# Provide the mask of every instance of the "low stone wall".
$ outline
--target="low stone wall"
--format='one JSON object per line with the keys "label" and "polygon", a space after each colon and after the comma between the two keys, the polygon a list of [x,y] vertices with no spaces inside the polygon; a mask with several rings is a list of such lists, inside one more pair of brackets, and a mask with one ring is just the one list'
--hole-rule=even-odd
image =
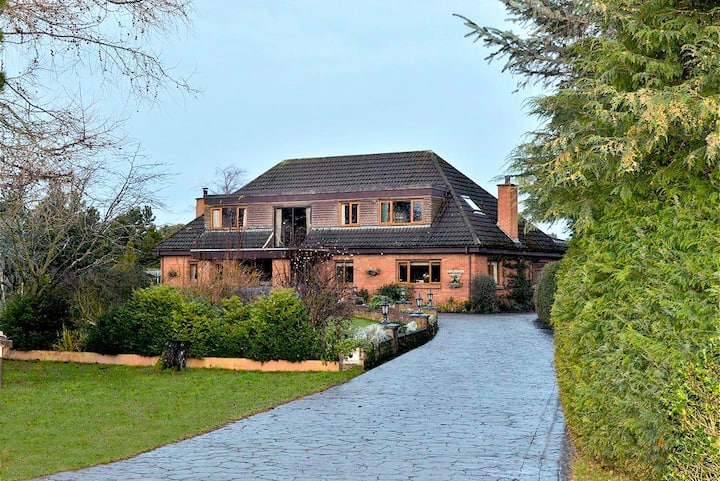
{"label": "low stone wall", "polygon": [[[342,365],[338,362],[327,362],[316,360],[300,361],[302,362],[276,361],[260,362],[242,358],[217,358],[209,357],[201,359],[190,358],[187,362],[186,368],[217,368],[222,369],[273,372],[322,371],[341,371]],[[99,364],[122,365],[138,367],[145,367],[154,366],[160,360],[159,356],[148,357],[131,354],[105,355],[88,352],[77,352],[43,351],[39,350],[25,351],[8,350],[4,352],[4,359],[28,361],[48,361]]]}
{"label": "low stone wall", "polygon": [[[410,304],[406,304],[404,305],[397,305],[390,308],[389,311],[388,318],[390,322],[401,322],[406,324],[412,321],[417,321],[417,319],[411,316],[412,312],[402,312],[409,310],[413,311],[417,308]],[[382,314],[380,310],[375,310],[371,309],[365,305],[353,305],[351,311],[354,316],[371,319],[379,322],[382,321]],[[437,315],[437,310],[433,309],[424,310],[425,314]]]}
{"label": "low stone wall", "polygon": [[438,328],[438,322],[428,324],[426,328],[416,331],[408,333],[397,333],[397,339],[393,338],[387,341],[381,343],[374,349],[364,353],[364,369],[370,369],[424,344],[431,340],[436,335]]}

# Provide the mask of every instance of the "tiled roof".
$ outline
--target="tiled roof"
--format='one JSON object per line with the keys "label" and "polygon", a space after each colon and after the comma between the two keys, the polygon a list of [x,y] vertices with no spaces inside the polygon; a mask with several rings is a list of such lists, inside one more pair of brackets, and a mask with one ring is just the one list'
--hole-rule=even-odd
{"label": "tiled roof", "polygon": [[435,186],[444,187],[442,180],[438,176],[435,160],[440,158],[431,151],[409,152],[343,156],[284,160],[237,191],[233,195],[276,195],[280,193],[287,195],[347,192],[359,192],[372,190]]}
{"label": "tiled roof", "polygon": [[[338,249],[409,248],[461,248],[470,247],[478,249],[531,252],[564,253],[565,243],[555,241],[540,230],[532,229],[525,233],[525,222],[520,220],[519,243],[514,242],[497,225],[497,199],[432,151],[407,152],[284,160],[230,196],[235,199],[239,196],[257,196],[326,194],[418,188],[431,188],[436,192],[445,192],[443,205],[430,226],[396,226],[341,228],[312,228],[303,245],[309,247],[326,247]],[[271,234],[271,229],[248,231],[205,231],[201,219],[191,222],[184,230],[159,245],[158,251],[176,250],[262,248]]]}
{"label": "tiled roof", "polygon": [[204,225],[204,218],[201,216],[188,223],[185,227],[159,244],[154,250],[157,253],[182,251],[187,253],[194,246],[197,239],[202,235],[205,230]]}

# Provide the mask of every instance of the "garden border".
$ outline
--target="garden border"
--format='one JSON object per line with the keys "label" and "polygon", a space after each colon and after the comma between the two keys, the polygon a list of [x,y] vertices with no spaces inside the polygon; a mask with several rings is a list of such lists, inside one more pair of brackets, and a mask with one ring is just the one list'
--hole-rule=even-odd
{"label": "garden border", "polygon": [[[207,357],[202,359],[190,358],[187,362],[187,368],[216,368],[232,370],[276,372],[323,371],[343,371],[343,365],[339,362],[312,360],[293,362],[281,360],[261,362],[243,358],[225,358]],[[158,363],[160,356],[143,356],[131,354],[106,355],[88,352],[47,351],[39,350],[24,351],[9,350],[4,352],[4,359],[26,361],[47,361],[98,364],[121,365],[137,367],[151,367]]]}

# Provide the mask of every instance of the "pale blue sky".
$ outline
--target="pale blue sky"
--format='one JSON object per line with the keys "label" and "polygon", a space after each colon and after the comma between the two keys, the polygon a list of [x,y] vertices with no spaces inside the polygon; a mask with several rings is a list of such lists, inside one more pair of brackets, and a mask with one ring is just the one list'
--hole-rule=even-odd
{"label": "pale blue sky", "polygon": [[164,58],[180,74],[191,74],[191,84],[203,91],[195,97],[163,92],[158,106],[139,106],[129,117],[129,136],[141,142],[144,153],[176,173],[160,194],[168,209],[155,209],[158,223],[186,223],[194,217],[194,199],[201,195],[201,188],[214,178],[215,168],[232,164],[245,170],[249,181],[282,160],[288,158],[431,149],[496,196],[496,177],[503,174],[507,158],[524,133],[534,128],[537,122],[527,116],[524,104],[531,92],[513,93],[517,80],[501,72],[502,62],[486,63],[487,49],[464,37],[468,30],[452,13],[460,13],[481,24],[503,26],[506,15],[501,3],[494,0],[367,0],[360,2],[329,0],[197,0],[190,32],[164,39]]}

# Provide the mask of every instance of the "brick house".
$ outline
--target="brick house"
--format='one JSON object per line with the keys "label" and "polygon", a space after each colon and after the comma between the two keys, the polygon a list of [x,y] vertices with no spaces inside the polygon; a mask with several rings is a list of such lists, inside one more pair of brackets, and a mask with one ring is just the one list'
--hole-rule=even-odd
{"label": "brick house", "polygon": [[207,195],[206,189],[197,201],[197,218],[155,249],[161,260],[162,283],[178,285],[204,282],[221,273],[224,265],[239,262],[252,265],[261,271],[266,282],[278,285],[292,273],[291,260],[298,252],[323,253],[341,282],[372,292],[384,284],[395,283],[406,285],[425,298],[432,289],[435,304],[451,298],[460,301],[469,299],[471,279],[480,273],[494,277],[501,295],[507,284],[509,261],[523,259],[528,263],[530,276],[535,276],[545,263],[562,258],[566,245],[537,229],[527,229],[517,210],[517,188],[508,179],[498,187],[498,200],[432,151],[409,152],[284,160],[231,195]]}

